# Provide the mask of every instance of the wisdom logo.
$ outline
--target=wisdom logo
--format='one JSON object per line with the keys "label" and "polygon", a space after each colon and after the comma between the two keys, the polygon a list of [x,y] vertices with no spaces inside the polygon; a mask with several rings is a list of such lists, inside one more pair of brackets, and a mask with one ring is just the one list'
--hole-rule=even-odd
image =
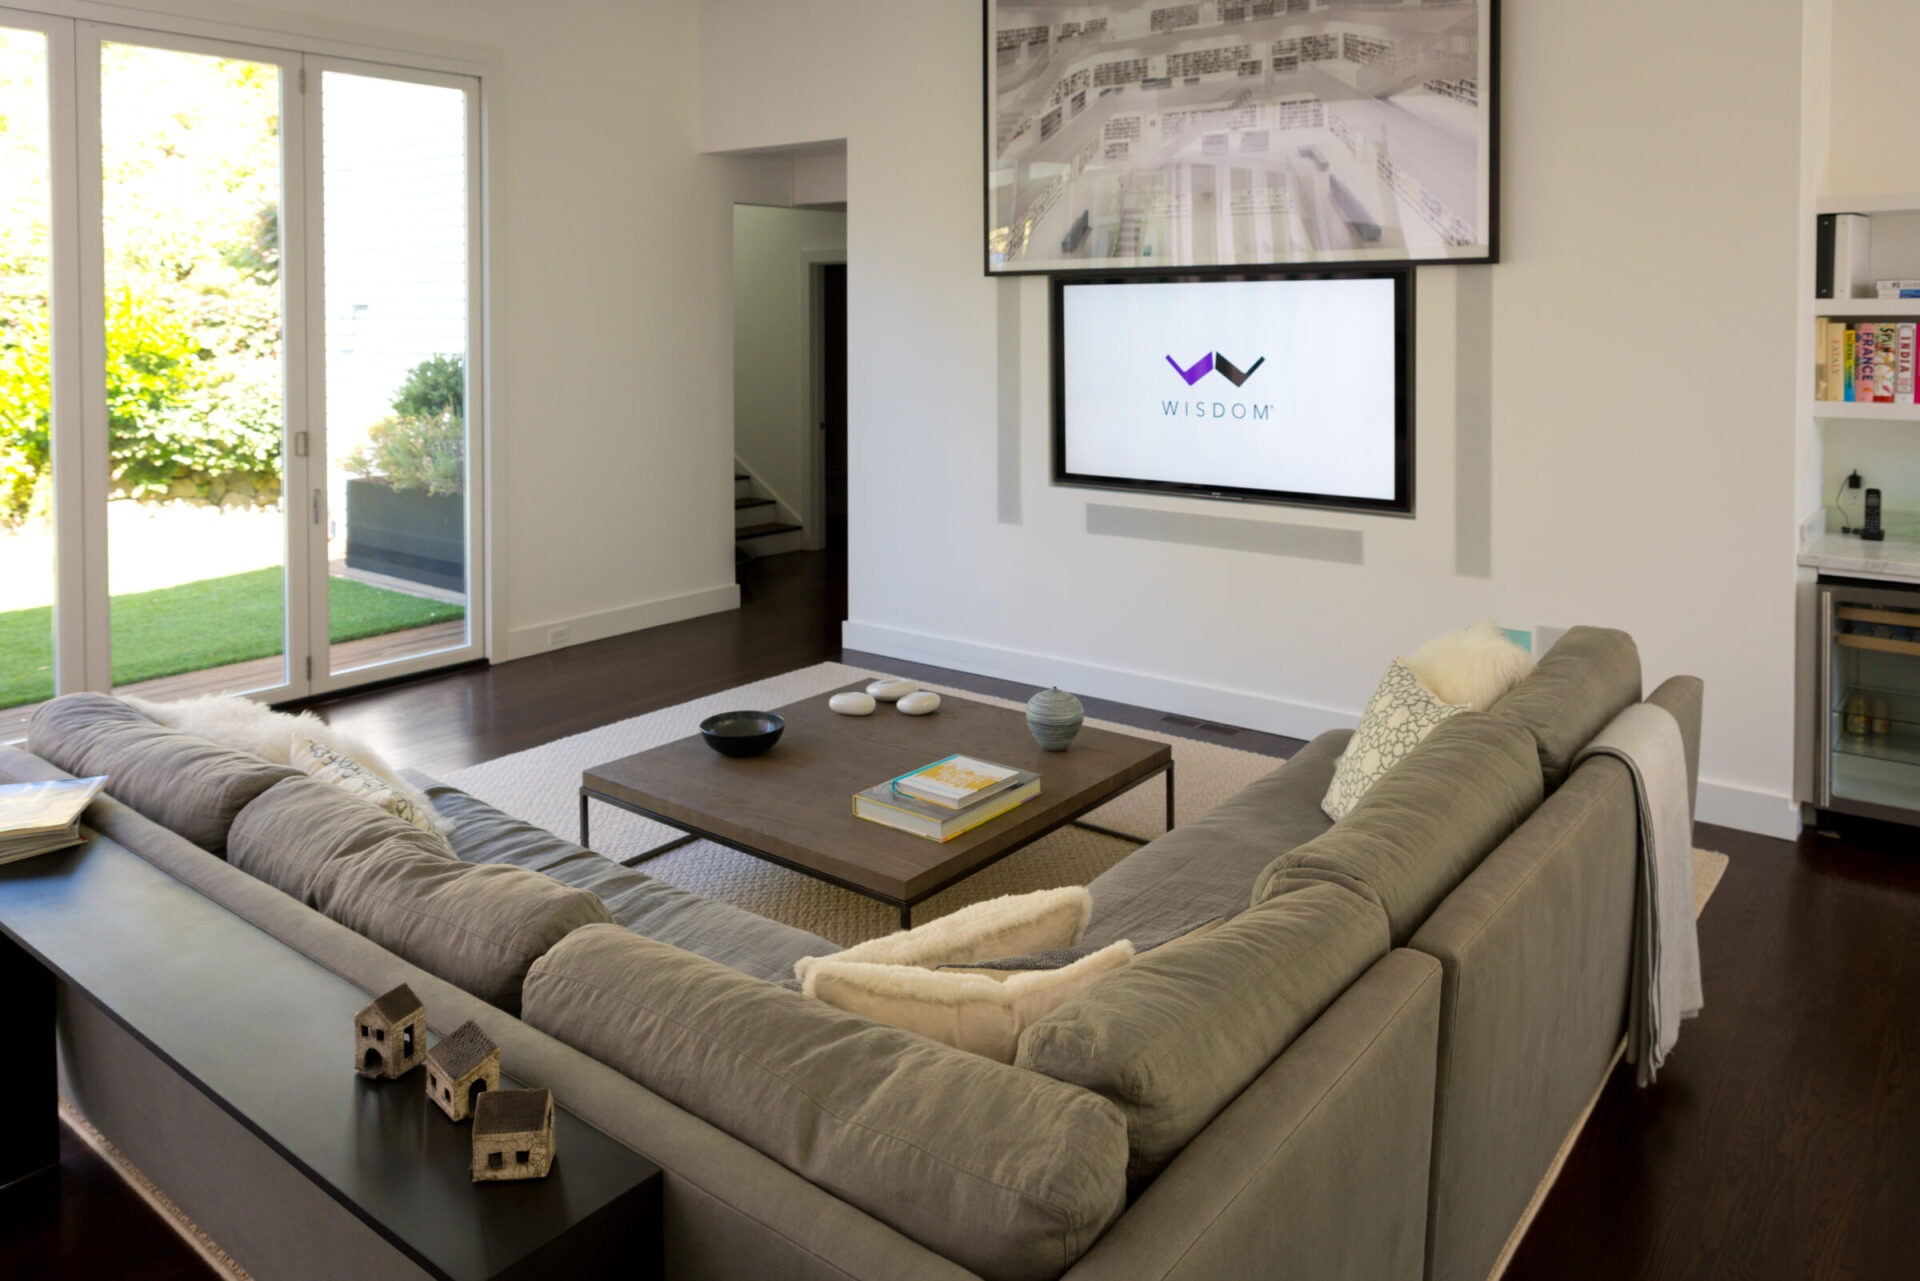
{"label": "wisdom logo", "polygon": [[1236,387],[1243,386],[1264,362],[1264,357],[1258,358],[1253,364],[1243,371],[1222,354],[1215,352],[1209,352],[1191,366],[1185,368],[1170,355],[1166,356],[1167,363],[1180,375],[1189,387],[1193,386],[1209,373],[1216,371],[1226,378]]}

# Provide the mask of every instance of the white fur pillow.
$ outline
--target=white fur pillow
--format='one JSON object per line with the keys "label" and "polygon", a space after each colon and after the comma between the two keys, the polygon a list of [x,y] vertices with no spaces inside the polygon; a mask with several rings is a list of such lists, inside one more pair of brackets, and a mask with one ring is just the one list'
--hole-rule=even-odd
{"label": "white fur pillow", "polygon": [[865,942],[828,957],[807,957],[795,963],[794,973],[804,984],[813,968],[826,960],[933,969],[943,965],[968,964],[1076,945],[1091,918],[1091,893],[1083,886],[1071,886],[1001,897],[974,904],[914,928]]}
{"label": "white fur pillow", "polygon": [[1443,702],[1483,712],[1534,670],[1534,658],[1489,620],[1429,640],[1404,661],[1422,683]]}
{"label": "white fur pillow", "polygon": [[388,785],[430,821],[432,829],[444,834],[450,825],[440,817],[424,793],[406,781],[371,748],[348,734],[335,730],[310,712],[297,714],[280,713],[242,696],[211,695],[169,703],[159,703],[124,695],[121,701],[162,725],[280,764],[292,764],[296,739],[304,739],[349,758]]}
{"label": "white fur pillow", "polygon": [[290,763],[316,780],[336,788],[419,829],[434,839],[451,858],[454,853],[437,826],[435,813],[429,808],[424,810],[354,758],[304,735],[295,738]]}
{"label": "white fur pillow", "polygon": [[1013,1063],[1021,1032],[1103,975],[1128,965],[1134,956],[1131,943],[1123,939],[1059,969],[1022,971],[957,971],[843,960],[840,956],[813,959],[802,984],[806,994],[848,1011],[1004,1063]]}

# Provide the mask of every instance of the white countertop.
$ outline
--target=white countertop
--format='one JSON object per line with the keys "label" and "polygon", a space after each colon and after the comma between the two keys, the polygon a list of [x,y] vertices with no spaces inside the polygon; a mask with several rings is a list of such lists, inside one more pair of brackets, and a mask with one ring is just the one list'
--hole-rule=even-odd
{"label": "white countertop", "polygon": [[1809,530],[1803,541],[1797,563],[1831,574],[1920,584],[1920,516],[1904,513],[1889,513],[1885,520],[1886,540],[1871,542],[1836,530]]}

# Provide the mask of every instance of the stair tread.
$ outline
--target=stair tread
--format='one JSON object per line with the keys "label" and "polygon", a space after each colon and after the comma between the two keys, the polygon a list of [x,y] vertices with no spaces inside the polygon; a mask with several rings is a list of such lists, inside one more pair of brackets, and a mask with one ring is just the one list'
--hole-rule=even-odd
{"label": "stair tread", "polygon": [[763,537],[800,530],[802,527],[796,524],[776,522],[769,522],[760,524],[742,527],[736,530],[736,541],[747,539]]}
{"label": "stair tread", "polygon": [[736,510],[759,506],[774,505],[776,500],[768,497],[748,496],[750,497],[736,497]]}

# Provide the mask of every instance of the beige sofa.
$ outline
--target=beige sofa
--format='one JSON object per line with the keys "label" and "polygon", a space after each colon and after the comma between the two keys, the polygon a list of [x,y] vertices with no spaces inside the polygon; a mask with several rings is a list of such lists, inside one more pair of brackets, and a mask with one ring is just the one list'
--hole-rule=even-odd
{"label": "beige sofa", "polygon": [[[274,768],[131,719],[96,695],[56,701],[35,724],[29,753],[0,749],[0,771],[21,778],[103,770],[117,780],[89,817],[97,830],[372,993],[409,981],[441,1035],[472,1017],[503,1047],[503,1067],[664,1167],[667,1274],[691,1277],[1484,1277],[1610,1061],[1624,1026],[1635,861],[1632,787],[1618,762],[1595,758],[1568,772],[1573,753],[1641,692],[1637,654],[1624,634],[1576,628],[1500,706],[1443,725],[1336,826],[1317,809],[1346,734],[1329,734],[1207,816],[1144,847],[1094,883],[1093,944],[1231,912],[1227,925],[1100,980],[1023,1036],[1016,1065],[996,1064],[830,1008],[768,981],[825,941],[674,890],[435,786],[462,860],[434,862],[403,835]],[[163,1115],[146,1106],[168,1071],[114,1025],[67,1000],[61,1045],[67,1096],[256,1277],[325,1275],[333,1261],[262,1225],[342,1212],[183,1102]],[[1678,677],[1652,696],[1679,719],[1693,762],[1700,718],[1700,683]]]}

